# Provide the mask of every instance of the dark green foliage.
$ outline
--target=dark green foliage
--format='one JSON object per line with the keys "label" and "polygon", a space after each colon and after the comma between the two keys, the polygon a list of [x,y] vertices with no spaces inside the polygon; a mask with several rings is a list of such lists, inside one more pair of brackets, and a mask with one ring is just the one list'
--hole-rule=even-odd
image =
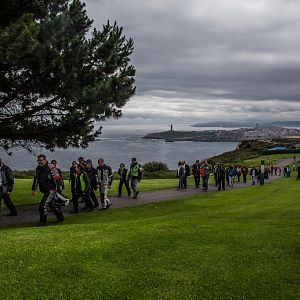
{"label": "dark green foliage", "polygon": [[152,161],[144,164],[143,167],[144,172],[150,173],[153,172],[162,172],[169,171],[168,165],[162,162],[156,161]]}
{"label": "dark green foliage", "polygon": [[101,129],[94,128],[93,122],[107,119],[111,117],[117,118],[121,117],[121,109],[135,92],[134,81],[135,69],[130,63],[130,56],[133,50],[133,41],[124,37],[122,33],[122,28],[108,22],[100,31],[94,29],[87,39],[87,34],[91,29],[92,21],[88,17],[85,10],[85,5],[78,0],[68,1],[43,1],[39,0],[31,1],[1,1],[0,8],[0,146],[6,150],[20,145],[30,150],[32,145],[40,145],[52,150],[56,146],[66,148],[70,146],[85,147],[101,133]]}
{"label": "dark green foliage", "polygon": [[143,178],[152,179],[169,179],[176,178],[176,172],[171,170],[170,171],[168,167],[165,163],[157,161],[150,161],[152,162],[148,162],[143,165]]}
{"label": "dark green foliage", "polygon": [[159,179],[166,178],[170,179],[172,178],[176,178],[176,171],[173,171],[168,168],[168,165],[163,162],[159,161],[152,161],[145,163],[143,166],[143,178],[152,179]]}
{"label": "dark green foliage", "polygon": [[143,179],[171,179],[176,178],[176,171],[168,170],[170,171],[160,171],[148,172],[144,172],[143,177]]}
{"label": "dark green foliage", "polygon": [[14,178],[17,179],[33,179],[35,172],[34,170],[22,171],[20,171],[14,170],[13,173]]}

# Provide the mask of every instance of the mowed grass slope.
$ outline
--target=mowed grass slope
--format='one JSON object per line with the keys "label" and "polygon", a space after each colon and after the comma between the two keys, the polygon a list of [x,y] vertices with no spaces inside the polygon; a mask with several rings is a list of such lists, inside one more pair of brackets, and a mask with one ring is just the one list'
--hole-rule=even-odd
{"label": "mowed grass slope", "polygon": [[281,179],[262,187],[258,186],[216,193],[211,193],[191,198],[130,208],[100,212],[86,213],[67,219],[64,224],[42,228],[20,228],[0,230],[0,299],[7,299],[300,299],[300,201],[299,197],[300,183],[293,177],[289,179]]}

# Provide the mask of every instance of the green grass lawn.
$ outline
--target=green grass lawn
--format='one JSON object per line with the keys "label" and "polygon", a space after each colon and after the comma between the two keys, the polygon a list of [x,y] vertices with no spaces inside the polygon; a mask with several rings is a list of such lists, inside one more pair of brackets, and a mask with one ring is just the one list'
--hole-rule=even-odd
{"label": "green grass lawn", "polygon": [[[14,190],[12,194],[12,198],[15,205],[30,204],[39,203],[41,199],[42,195],[38,192],[36,194],[33,198],[31,191],[32,183],[32,179],[15,179],[15,183]],[[141,191],[146,191],[162,189],[171,188],[177,187],[178,179],[174,178],[175,179],[145,179],[140,182],[139,187]],[[108,194],[112,196],[116,196],[119,182],[118,180],[113,182],[112,188]],[[69,182],[65,180],[65,194],[71,197],[70,186]],[[188,184],[191,185],[193,184],[193,178],[188,178]],[[125,186],[123,186],[123,193],[126,194],[125,190]]]}
{"label": "green grass lawn", "polygon": [[281,179],[262,187],[258,186],[216,193],[211,193],[191,198],[102,212],[93,212],[70,217],[62,224],[40,228],[31,227],[0,230],[0,299],[300,299],[300,205],[299,196],[300,184],[294,176],[289,179]]}

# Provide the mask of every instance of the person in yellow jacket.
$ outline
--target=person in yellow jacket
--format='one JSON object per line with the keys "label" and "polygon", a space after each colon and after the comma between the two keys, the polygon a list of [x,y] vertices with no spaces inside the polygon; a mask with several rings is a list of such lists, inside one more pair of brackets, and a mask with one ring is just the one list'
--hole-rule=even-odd
{"label": "person in yellow jacket", "polygon": [[140,181],[142,177],[142,169],[140,163],[139,165],[136,158],[132,158],[132,161],[130,166],[129,175],[131,183],[131,187],[134,193],[133,199],[136,199],[139,193],[138,186],[137,186]]}
{"label": "person in yellow jacket", "polygon": [[90,184],[88,176],[84,171],[82,166],[80,164],[76,164],[74,167],[75,172],[71,182],[71,189],[73,197],[72,199],[74,210],[73,214],[74,213],[78,213],[79,206],[78,201],[80,197],[84,200],[85,204],[84,208],[82,210],[92,211],[94,207],[94,206],[90,197]]}

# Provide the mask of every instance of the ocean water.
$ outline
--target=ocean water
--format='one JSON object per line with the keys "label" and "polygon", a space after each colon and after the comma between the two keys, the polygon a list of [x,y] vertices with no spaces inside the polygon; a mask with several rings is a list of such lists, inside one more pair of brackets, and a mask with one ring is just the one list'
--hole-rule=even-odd
{"label": "ocean water", "polygon": [[[56,159],[60,168],[64,170],[68,170],[72,161],[78,159],[81,155],[86,159],[92,159],[94,165],[97,165],[97,159],[101,157],[105,159],[106,164],[110,165],[114,170],[118,169],[120,163],[123,162],[128,166],[132,157],[136,157],[138,162],[142,164],[149,161],[162,161],[168,164],[169,168],[176,169],[178,160],[185,160],[188,164],[192,164],[197,159],[201,160],[228,151],[234,150],[238,143],[236,142],[191,142],[187,141],[167,142],[160,140],[154,140],[142,139],[143,136],[148,133],[168,130],[170,126],[162,124],[154,125],[140,125],[137,127],[133,125],[112,125],[104,126],[102,135],[86,149],[80,149],[72,148],[64,150],[58,149],[53,152],[42,150],[36,152],[46,154],[48,160]],[[36,168],[36,156],[27,152],[26,150],[17,150],[10,156],[5,153],[0,151],[0,156],[4,161],[8,165],[14,170],[30,170]],[[188,131],[195,130],[200,131],[208,128],[196,128],[183,124],[178,125],[174,125],[174,130]]]}

